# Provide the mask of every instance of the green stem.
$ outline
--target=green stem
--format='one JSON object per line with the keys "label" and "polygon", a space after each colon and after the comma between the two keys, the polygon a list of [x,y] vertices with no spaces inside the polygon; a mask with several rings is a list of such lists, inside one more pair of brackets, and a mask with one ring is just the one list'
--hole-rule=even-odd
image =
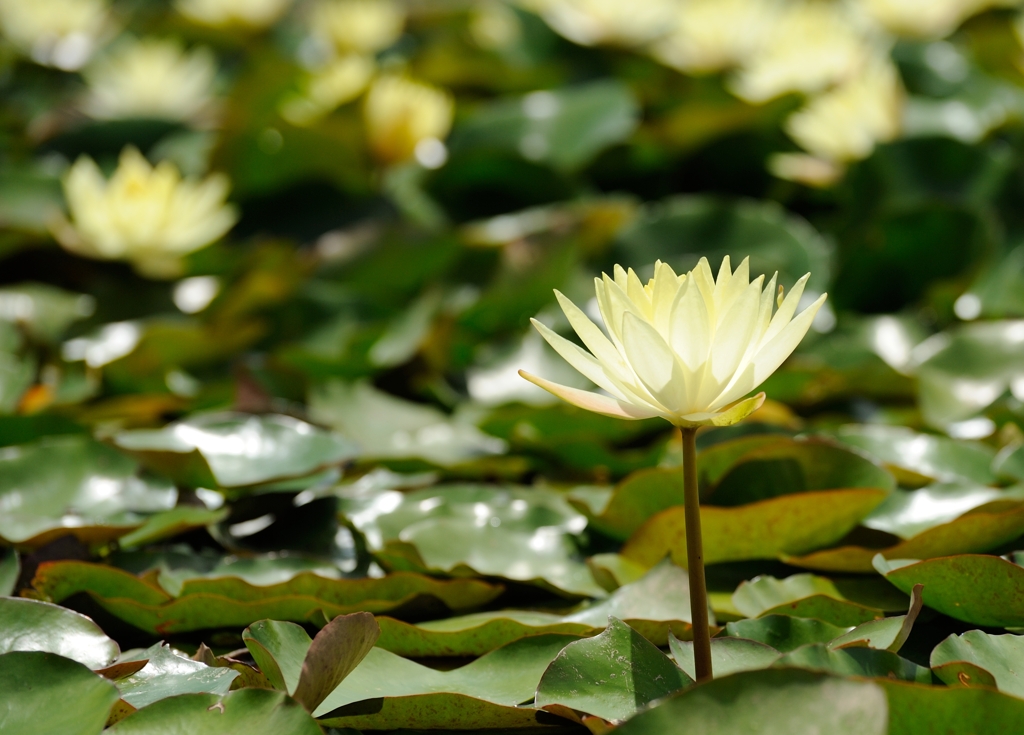
{"label": "green stem", "polygon": [[685,518],[687,557],[696,678],[697,682],[712,680],[712,667],[707,593],[705,577],[697,473],[696,446],[696,428],[681,428],[683,454]]}

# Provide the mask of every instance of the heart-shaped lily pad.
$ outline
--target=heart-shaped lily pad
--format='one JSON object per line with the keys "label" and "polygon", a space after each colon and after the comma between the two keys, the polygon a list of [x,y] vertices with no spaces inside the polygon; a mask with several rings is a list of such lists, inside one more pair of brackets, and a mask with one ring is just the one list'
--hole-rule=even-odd
{"label": "heart-shaped lily pad", "polygon": [[931,668],[939,678],[950,686],[964,685],[972,682],[964,674],[965,663],[982,670],[989,675],[999,690],[1024,699],[1024,672],[1020,671],[1020,662],[1024,656],[1024,639],[1016,635],[993,635],[977,630],[971,630],[959,635],[951,635],[933,649],[930,659]]}
{"label": "heart-shaped lily pad", "polygon": [[142,577],[105,565],[69,561],[44,563],[39,568],[32,584],[38,594],[58,602],[80,592],[85,592],[107,611],[140,629],[159,635],[175,632],[234,626],[242,627],[264,618],[302,622],[322,622],[324,618],[360,611],[380,613],[399,610],[462,610],[475,608],[493,599],[501,592],[501,588],[475,579],[438,580],[412,573],[395,573],[382,578],[350,579],[331,579],[309,572],[300,572],[281,582],[260,586],[232,576],[187,579],[177,594],[171,594],[147,574]]}
{"label": "heart-shaped lily pad", "polygon": [[356,456],[355,444],[343,437],[290,417],[278,415],[259,416],[230,413],[199,414],[160,429],[139,429],[119,433],[112,440],[116,446],[131,454],[148,467],[175,480],[178,484],[195,488],[237,488],[311,474],[322,468],[338,464]]}

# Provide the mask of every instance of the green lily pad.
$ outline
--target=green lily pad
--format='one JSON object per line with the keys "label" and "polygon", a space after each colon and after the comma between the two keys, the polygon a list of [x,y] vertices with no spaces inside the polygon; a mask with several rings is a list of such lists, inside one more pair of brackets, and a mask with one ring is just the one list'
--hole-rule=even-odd
{"label": "green lily pad", "polygon": [[24,283],[0,288],[0,319],[17,324],[35,339],[54,343],[60,338],[71,324],[92,315],[95,309],[95,300],[90,296],[72,293],[44,283]]}
{"label": "green lily pad", "polygon": [[10,548],[6,549],[0,549],[0,597],[9,596],[16,591],[17,583],[20,573],[20,565],[18,553],[16,550]]}
{"label": "green lily pad", "polygon": [[542,708],[552,705],[560,705],[613,722],[625,720],[649,703],[692,684],[693,679],[681,670],[653,644],[622,621],[611,617],[605,631],[595,637],[569,643],[548,666],[537,687],[536,706]]}
{"label": "green lily pad", "polygon": [[652,515],[682,503],[683,497],[683,481],[681,469],[648,468],[632,473],[610,491],[586,493],[582,487],[567,496],[568,503],[588,517],[591,526],[617,540],[624,541]]}
{"label": "green lily pad", "polygon": [[[730,636],[711,639],[711,653],[714,676],[719,678],[743,671],[764,669],[769,667],[783,655],[779,651],[766,644],[757,641]],[[696,672],[693,641],[686,642],[680,641],[672,635],[669,639],[670,650],[678,666],[692,679],[696,678]]]}
{"label": "green lily pad", "polygon": [[961,664],[967,663],[989,675],[999,690],[1024,699],[1024,680],[1019,663],[1024,655],[1024,638],[1013,634],[995,635],[972,629],[960,635],[951,635],[936,646],[931,653],[930,662],[932,669],[939,678],[950,686],[964,685]]}
{"label": "green lily pad", "polygon": [[1002,545],[1020,536],[1024,529],[1024,504],[1018,501],[996,501],[971,510],[950,522],[931,527],[911,538],[882,549],[856,546],[842,546],[801,556],[787,556],[784,561],[796,566],[827,571],[856,572],[869,572],[875,555],[880,554],[887,559],[902,559],[909,558],[924,559],[959,554],[982,552]]}
{"label": "green lily pad", "polygon": [[88,545],[106,543],[126,534],[143,524],[144,515],[169,510],[175,506],[177,491],[167,481],[138,477],[138,464],[124,455],[85,436],[72,435],[46,438],[30,444],[8,447],[0,453],[0,538],[17,546],[39,547],[69,533]]}
{"label": "green lily pad", "polygon": [[733,595],[733,604],[745,616],[751,618],[779,614],[805,618],[815,618],[840,627],[853,626],[883,617],[884,611],[847,600],[829,579],[808,574],[798,574],[780,580],[770,576],[760,576],[752,580],[741,583]]}
{"label": "green lily pad", "polygon": [[829,649],[838,649],[850,647],[865,647],[890,651],[897,654],[908,638],[923,605],[922,585],[915,585],[911,593],[911,601],[907,615],[892,616],[860,624],[848,632],[839,636],[828,643]]}
{"label": "green lily pad", "polygon": [[704,494],[705,502],[712,505],[732,507],[794,493],[835,489],[876,488],[889,492],[895,485],[892,475],[868,459],[843,447],[817,440],[796,440],[779,438],[774,442],[761,445],[741,455],[713,486],[709,487]]}
{"label": "green lily pad", "polygon": [[228,508],[212,509],[190,506],[179,506],[148,517],[143,524],[118,539],[118,546],[122,549],[131,549],[168,539],[194,529],[207,527],[224,521],[230,513]]}
{"label": "green lily pad", "polygon": [[992,470],[998,477],[1013,480],[1024,481],[1024,443],[1007,445],[997,454],[992,463]]}
{"label": "green lily pad", "polygon": [[292,623],[266,620],[260,621],[243,631],[243,639],[257,664],[276,688],[287,692],[311,713],[365,657],[379,636],[380,630],[372,615],[367,612],[335,617],[311,640],[301,627]]}
{"label": "green lily pad", "polygon": [[212,694],[187,694],[163,699],[137,711],[107,730],[112,735],[171,735],[184,732],[194,735],[221,735],[228,732],[245,733],[249,735],[320,735],[321,729],[308,713],[296,702],[283,693],[259,689],[241,689],[222,697]]}
{"label": "green lily pad", "polygon": [[968,512],[997,501],[1024,501],[1024,486],[1003,490],[991,487],[961,482],[933,484],[913,491],[896,490],[861,523],[866,527],[889,533],[906,540],[910,539],[932,528],[954,520]]}
{"label": "green lily pad", "polygon": [[228,692],[233,682],[239,674],[231,669],[212,667],[189,658],[184,654],[178,653],[162,642],[148,648],[127,652],[118,660],[119,664],[143,659],[147,662],[143,668],[116,682],[122,699],[137,710],[159,700],[183,694],[205,693],[222,695]]}
{"label": "green lily pad", "polygon": [[119,694],[115,686],[80,663],[53,653],[34,651],[16,651],[0,655],[0,712],[4,713],[0,721],[4,730],[13,733],[57,733],[69,735],[100,735]]}
{"label": "green lily pad", "polygon": [[977,735],[998,735],[1014,731],[1024,714],[1024,701],[993,689],[975,689],[925,686],[914,683],[879,679],[877,683],[887,692],[889,708],[889,735],[917,735],[921,733],[973,733]]}
{"label": "green lily pad", "polygon": [[819,620],[780,615],[771,615],[756,619],[731,622],[726,625],[726,635],[733,637],[751,640],[764,644],[783,653],[787,653],[805,645],[819,643],[827,643],[848,632],[849,628],[836,626]]}
{"label": "green lily pad", "polygon": [[[702,506],[701,513],[705,563],[778,558],[804,553],[833,544],[844,536],[886,497],[886,490],[870,488],[844,490],[810,491],[781,496],[737,507]],[[670,553],[675,563],[685,566],[686,561],[684,508],[680,506],[666,510],[652,517],[635,533],[621,550],[621,555],[650,567]]]}
{"label": "green lily pad", "polygon": [[880,555],[874,558],[875,568],[890,582],[907,593],[917,584],[923,584],[923,601],[925,605],[953,618],[974,624],[997,627],[1011,627],[1024,626],[1024,568],[1000,557],[984,555],[967,554],[923,560],[887,560]]}
{"label": "green lily pad", "polygon": [[15,651],[40,651],[53,653],[78,662],[92,669],[101,669],[113,663],[120,653],[117,643],[109,638],[94,621],[85,616],[57,605],[35,600],[5,597],[0,599],[0,654]]}
{"label": "green lily pad", "polygon": [[837,430],[835,436],[839,441],[868,453],[895,473],[902,484],[913,486],[936,482],[966,481],[986,485],[994,481],[991,465],[995,451],[979,442],[957,440],[935,435],[918,433],[905,427],[877,425],[848,425]]}
{"label": "green lily pad", "polygon": [[776,663],[776,667],[802,668],[807,670],[844,676],[871,677],[884,677],[927,684],[931,683],[931,670],[915,664],[889,651],[862,647],[834,649],[823,643],[816,643],[802,646],[782,656]]}
{"label": "green lily pad", "polygon": [[232,576],[187,579],[177,594],[171,594],[148,575],[141,577],[106,565],[67,561],[41,564],[32,585],[39,595],[58,602],[80,592],[86,593],[111,614],[155,635],[223,627],[243,627],[264,618],[316,623],[340,615],[361,611],[380,613],[398,610],[436,609],[465,610],[481,606],[499,595],[502,588],[476,579],[438,580],[412,573],[395,573],[379,579],[329,579],[307,571],[292,575],[286,581],[260,586]]}
{"label": "green lily pad", "polygon": [[788,735],[818,733],[834,735],[888,735],[886,692],[874,682],[842,679],[808,671],[774,670],[742,672],[695,687],[636,716],[616,731],[622,735],[684,735],[697,732],[707,735],[731,735],[742,732],[755,732],[761,735]]}
{"label": "green lily pad", "polygon": [[333,727],[371,730],[408,728],[415,729],[476,729],[537,726],[537,710],[516,706],[533,700],[540,679],[552,660],[575,637],[555,635],[543,635],[526,638],[498,649],[462,667],[449,671],[438,671],[402,658],[379,648],[372,649],[365,659],[327,698],[314,713],[322,724]]}
{"label": "green lily pad", "polygon": [[201,414],[157,430],[143,429],[120,432],[112,440],[116,446],[138,458],[144,465],[188,487],[235,488],[259,484],[281,479],[308,475],[326,467],[339,464],[356,456],[355,445],[345,438],[290,417],[277,415],[258,416],[232,413]]}

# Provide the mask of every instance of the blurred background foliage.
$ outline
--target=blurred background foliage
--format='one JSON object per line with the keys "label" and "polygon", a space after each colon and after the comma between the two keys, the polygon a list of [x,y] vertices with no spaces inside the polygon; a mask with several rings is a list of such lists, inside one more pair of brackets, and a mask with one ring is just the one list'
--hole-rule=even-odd
{"label": "blurred background foliage", "polygon": [[[518,368],[585,387],[528,326],[533,316],[569,336],[552,288],[594,311],[590,279],[620,262],[648,278],[658,258],[679,269],[749,256],[753,273],[776,272],[787,289],[809,270],[808,301],[827,290],[829,298],[800,349],[764,386],[771,401],[746,424],[701,435],[704,452],[729,439],[818,435],[865,453],[895,476],[813,478],[839,461],[800,440],[773,460],[750,460],[744,478],[775,466],[764,492],[721,479],[754,444],[707,455],[717,504],[725,508],[787,493],[867,487],[908,494],[929,483],[975,483],[950,490],[962,509],[1021,499],[1005,487],[1024,478],[1024,13],[1014,0],[407,0],[0,0],[0,446],[1,539],[22,555],[7,587],[58,600],[103,586],[88,574],[160,572],[165,596],[186,607],[189,587],[251,557],[253,584],[290,584],[308,570],[332,579],[408,571],[446,605],[413,611],[406,588],[377,609],[416,618],[479,607],[495,596],[481,587],[442,592],[436,578],[513,579],[519,605],[553,594],[578,600],[622,583],[623,568],[579,561],[615,551],[652,514],[674,504],[672,483],[617,516],[632,477],[680,464],[671,427],[659,421],[622,422],[576,411],[517,377]],[[869,549],[887,549],[916,532],[882,519],[857,525],[879,499],[864,494],[815,541],[723,551],[717,560],[803,558],[805,568],[871,574],[862,557],[825,560],[805,556],[856,531]],[[253,621],[226,614],[166,628],[139,609],[102,603],[106,612],[149,634],[243,626]],[[1001,530],[952,551],[988,551],[1024,533],[1013,524]],[[650,567],[667,549],[651,538],[628,546]],[[40,562],[102,559],[104,566],[55,568],[33,580]],[[448,511],[435,511],[429,488],[454,482]],[[494,521],[478,539],[472,508],[483,507]],[[862,455],[841,450],[851,468]]]}

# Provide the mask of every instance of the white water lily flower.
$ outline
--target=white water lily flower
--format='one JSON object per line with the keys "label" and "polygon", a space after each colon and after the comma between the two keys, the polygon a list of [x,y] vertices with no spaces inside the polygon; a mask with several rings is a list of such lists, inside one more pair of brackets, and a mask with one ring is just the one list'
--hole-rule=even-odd
{"label": "white water lily flower", "polygon": [[966,19],[989,8],[998,7],[1015,7],[1020,4],[1015,0],[859,0],[859,4],[869,17],[890,32],[901,35],[919,38],[939,38],[949,35]]}
{"label": "white water lily flower", "polygon": [[380,161],[391,164],[411,159],[425,142],[440,144],[450,131],[454,113],[454,100],[450,93],[433,86],[395,75],[384,75],[375,80],[365,98],[363,112],[370,148]]}
{"label": "white water lily flower", "polygon": [[213,53],[208,48],[197,48],[186,52],[177,41],[151,38],[128,42],[86,68],[84,75],[89,85],[89,96],[85,109],[94,117],[103,119],[148,118],[185,121],[200,119],[213,110],[213,88],[217,73],[217,64]]}
{"label": "white water lily flower", "polygon": [[122,153],[117,170],[108,181],[93,160],[85,156],[79,158],[65,177],[64,187],[72,222],[58,232],[58,238],[65,249],[90,258],[128,261],[143,274],[158,277],[172,276],[180,266],[180,258],[213,242],[228,232],[237,220],[236,210],[225,202],[230,183],[224,174],[214,174],[201,181],[184,180],[175,166],[166,160],[152,167],[137,149],[129,147]]}
{"label": "white water lily flower", "polygon": [[776,370],[800,342],[827,295],[823,295],[794,318],[809,274],[800,279],[774,312],[776,276],[763,288],[764,275],[749,281],[749,258],[732,271],[728,257],[724,259],[716,281],[704,257],[693,271],[679,276],[665,263],[657,262],[654,276],[645,287],[635,273],[615,266],[613,278],[595,279],[597,300],[608,335],[601,331],[577,306],[556,290],[559,303],[589,353],[534,319],[533,325],[565,360],[608,395],[566,387],[520,371],[524,378],[576,406],[608,416],[629,419],[661,417],[678,426],[729,425],[749,415],[763,403],[764,393],[742,400]]}
{"label": "white water lily flower", "polygon": [[106,0],[0,0],[0,30],[7,39],[38,63],[68,70],[78,69],[86,62],[103,37],[111,31],[110,10]]}
{"label": "white water lily flower", "polygon": [[394,0],[323,0],[312,10],[312,27],[315,32],[325,34],[341,53],[373,54],[393,45],[403,33],[406,19],[406,9]]}
{"label": "white water lily flower", "polygon": [[538,12],[556,32],[576,43],[588,46],[607,44],[629,48],[639,46],[654,40],[672,29],[677,4],[676,0],[636,0],[630,3],[619,0],[531,0],[525,5]]}
{"label": "white water lily flower", "polygon": [[265,28],[276,22],[290,7],[292,0],[177,0],[175,6],[178,11],[194,22],[214,27],[240,26],[256,29]]}

